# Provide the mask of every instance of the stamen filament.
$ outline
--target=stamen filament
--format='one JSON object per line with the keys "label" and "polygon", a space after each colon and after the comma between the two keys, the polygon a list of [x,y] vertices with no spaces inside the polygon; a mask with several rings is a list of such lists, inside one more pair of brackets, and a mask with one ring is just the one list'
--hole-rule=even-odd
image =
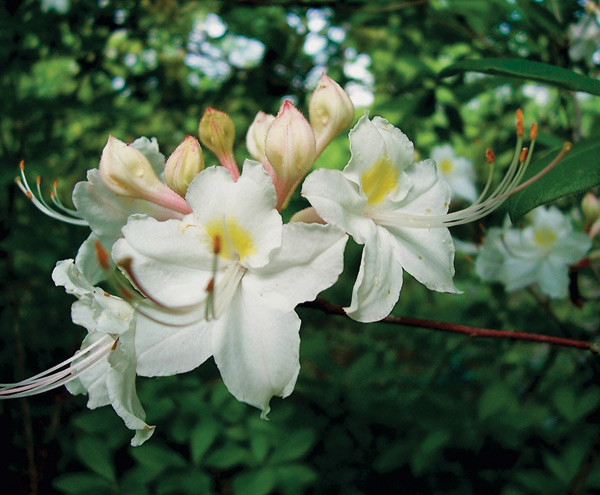
{"label": "stamen filament", "polygon": [[[55,389],[72,381],[95,366],[107,357],[114,348],[116,341],[107,334],[100,339],[84,349],[75,353],[75,355],[59,364],[35,376],[14,384],[3,384],[0,390],[0,399],[16,398],[29,396]],[[54,372],[70,364],[67,369],[54,373]],[[81,361],[70,365],[74,361],[83,358]]]}
{"label": "stamen filament", "polygon": [[70,214],[66,215],[50,207],[43,197],[40,186],[40,181],[39,176],[36,182],[38,195],[36,196],[29,185],[24,172],[24,162],[21,160],[20,167],[20,177],[15,178],[15,181],[18,186],[32,202],[36,208],[52,218],[74,225],[85,226],[89,226],[88,222],[80,218],[74,218],[74,216],[79,216],[71,212],[67,211],[65,212]]}

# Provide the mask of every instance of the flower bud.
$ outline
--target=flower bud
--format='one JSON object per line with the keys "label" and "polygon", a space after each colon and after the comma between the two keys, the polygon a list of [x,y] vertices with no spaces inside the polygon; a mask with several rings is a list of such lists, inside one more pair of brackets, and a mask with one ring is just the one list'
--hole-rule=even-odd
{"label": "flower bud", "polygon": [[590,222],[594,221],[600,217],[600,202],[597,197],[590,192],[588,192],[584,197],[581,204],[582,209],[585,219]]}
{"label": "flower bud", "polygon": [[207,108],[200,121],[198,131],[201,143],[216,155],[220,163],[228,169],[235,181],[239,176],[239,172],[233,153],[233,147],[235,135],[235,129],[232,119],[225,113],[211,108]]}
{"label": "flower bud", "polygon": [[249,128],[246,137],[246,145],[249,152],[252,157],[259,161],[264,162],[266,158],[265,151],[265,142],[267,133],[271,125],[275,119],[275,116],[260,111],[256,116],[253,122]]}
{"label": "flower bud", "polygon": [[274,182],[278,200],[278,208],[285,206],[295,188],[300,181],[310,170],[316,158],[315,138],[312,128],[308,122],[289,100],[285,100],[280,109],[267,134],[265,142],[265,154],[277,177]]}
{"label": "flower bud", "polygon": [[173,191],[159,179],[147,158],[137,149],[111,136],[103,150],[99,166],[101,180],[108,189],[115,194],[127,197],[146,200],[185,214],[190,213],[191,210],[183,198]]}
{"label": "flower bud", "polygon": [[351,124],[354,118],[354,107],[347,93],[334,81],[324,73],[321,77],[317,87],[311,97],[309,105],[309,114],[310,122],[316,138],[316,146],[318,156],[328,144],[340,133],[348,128]]}
{"label": "flower bud", "polygon": [[166,162],[164,172],[165,181],[169,187],[181,196],[185,196],[189,184],[204,167],[204,161],[202,151],[198,140],[192,136],[187,136],[181,144],[175,149]]}

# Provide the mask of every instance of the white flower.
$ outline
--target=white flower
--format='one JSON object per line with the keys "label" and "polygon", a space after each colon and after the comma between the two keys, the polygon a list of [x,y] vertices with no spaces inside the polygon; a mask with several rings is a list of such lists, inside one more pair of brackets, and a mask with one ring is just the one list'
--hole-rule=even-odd
{"label": "white flower", "polygon": [[443,179],[448,183],[454,196],[473,202],[477,199],[477,192],[474,184],[475,178],[475,174],[472,162],[465,158],[456,156],[452,147],[449,143],[443,145],[434,147],[431,152],[431,158],[437,163],[438,171]]}
{"label": "white flower", "polygon": [[536,283],[542,292],[555,299],[568,296],[569,275],[569,266],[579,261],[591,247],[591,240],[585,233],[574,232],[570,219],[564,215],[555,207],[539,207],[531,213],[532,224],[524,229],[511,228],[508,219],[502,228],[491,228],[476,260],[476,272],[484,281],[498,281],[505,285],[507,291],[517,290]]}
{"label": "white flower", "polygon": [[[349,316],[356,320],[365,322],[378,320],[388,315],[398,300],[403,278],[403,269],[429,288],[437,291],[458,292],[453,282],[454,247],[448,228],[438,225],[438,216],[446,214],[450,199],[450,188],[438,175],[433,160],[413,163],[413,145],[401,131],[382,118],[376,116],[371,122],[365,114],[350,133],[351,158],[344,170],[316,170],[305,181],[302,192],[323,219],[349,233],[356,241],[364,246],[358,277],[354,286],[351,305],[346,310]],[[435,224],[432,229],[419,224],[420,220],[429,217]],[[410,218],[413,214],[418,218],[413,229]],[[397,216],[405,223],[395,222]]]}
{"label": "white flower", "polygon": [[121,299],[110,295],[99,288],[93,287],[77,268],[72,259],[57,262],[53,275],[56,285],[64,286],[68,293],[75,295],[79,299],[72,305],[72,316],[73,322],[86,328],[89,332],[82,344],[81,349],[71,358],[50,369],[20,383],[3,386],[0,390],[0,398],[22,397],[44,392],[65,385],[72,394],[88,394],[88,407],[92,409],[110,404],[129,429],[137,431],[130,443],[134,446],[140,445],[153,435],[154,427],[146,424],[144,411],[137,396],[135,387],[136,363],[134,348],[136,317],[133,307]]}
{"label": "white flower", "polygon": [[135,345],[138,356],[138,373],[146,376],[167,375],[189,371],[213,356],[229,390],[238,399],[260,408],[266,416],[272,395],[284,397],[292,392],[299,370],[299,318],[293,310],[298,303],[314,299],[319,292],[334,284],[343,266],[343,251],[347,238],[344,233],[330,226],[301,224],[282,225],[282,218],[275,208],[276,198],[273,184],[260,163],[247,161],[236,183],[224,167],[211,167],[200,173],[189,185],[186,199],[193,211],[182,219],[161,222],[147,216],[132,216],[123,230],[124,238],[116,242],[113,249],[113,259],[125,270],[139,290],[157,304],[163,311],[140,307],[152,318],[139,321]]}

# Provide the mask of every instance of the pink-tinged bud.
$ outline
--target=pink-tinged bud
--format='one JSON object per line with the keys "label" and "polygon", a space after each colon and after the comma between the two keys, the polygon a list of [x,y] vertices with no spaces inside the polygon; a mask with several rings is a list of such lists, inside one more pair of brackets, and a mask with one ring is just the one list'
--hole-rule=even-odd
{"label": "pink-tinged bud", "polygon": [[200,139],[203,145],[213,152],[217,157],[220,163],[229,170],[235,181],[239,178],[239,170],[235,161],[233,151],[233,147],[235,136],[235,129],[232,119],[225,113],[211,108],[207,108],[200,121],[198,131]]}
{"label": "pink-tinged bud", "polygon": [[317,213],[314,207],[308,207],[297,212],[291,217],[290,222],[316,223],[325,225],[326,223]]}
{"label": "pink-tinged bud", "polygon": [[197,139],[192,136],[187,136],[181,144],[175,149],[166,162],[164,172],[165,181],[169,187],[181,196],[185,196],[188,186],[198,173],[204,169],[204,161],[201,147]]}
{"label": "pink-tinged bud", "polygon": [[309,107],[309,114],[310,122],[316,138],[317,157],[329,143],[339,134],[351,126],[355,114],[354,107],[349,97],[342,87],[324,73],[321,77],[317,87],[311,97]]}
{"label": "pink-tinged bud", "polygon": [[295,188],[301,180],[310,170],[316,158],[316,145],[314,133],[309,123],[303,116],[292,104],[289,100],[285,100],[280,109],[267,134],[265,142],[265,154],[276,176],[274,181],[278,202],[277,206],[279,210],[286,205]]}
{"label": "pink-tinged bud", "polygon": [[99,168],[101,180],[108,189],[115,194],[127,197],[146,200],[185,214],[190,213],[191,210],[183,198],[177,194],[159,179],[147,158],[137,149],[115,138],[111,135],[101,155]]}
{"label": "pink-tinged bud", "polygon": [[246,145],[249,152],[252,157],[261,162],[264,162],[266,158],[265,151],[265,142],[267,133],[271,125],[275,119],[275,116],[260,111],[256,116],[253,122],[249,128],[246,137]]}

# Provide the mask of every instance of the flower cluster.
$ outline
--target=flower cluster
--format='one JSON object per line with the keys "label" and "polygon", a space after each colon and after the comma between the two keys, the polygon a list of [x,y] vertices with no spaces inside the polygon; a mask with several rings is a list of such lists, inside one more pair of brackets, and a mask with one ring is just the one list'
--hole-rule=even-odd
{"label": "flower cluster", "polygon": [[[72,210],[58,201],[55,183],[51,205],[43,199],[38,179],[36,192],[29,186],[22,166],[18,185],[39,209],[57,219],[92,230],[73,260],[59,261],[53,273],[54,282],[79,299],[72,306],[72,320],[89,331],[78,353],[61,364],[26,381],[0,387],[0,397],[22,397],[65,385],[73,393],[88,393],[90,408],[110,404],[135,435],[132,445],[140,445],[154,432],[136,395],[135,376],[162,376],[188,372],[213,357],[230,392],[238,399],[259,408],[265,418],[272,396],[287,397],[293,390],[299,371],[300,320],[294,309],[334,284],[343,269],[343,256],[348,234],[364,247],[359,271],[346,312],[353,319],[367,323],[386,317],[399,299],[404,270],[431,290],[458,293],[453,281],[454,245],[448,228],[476,220],[493,211],[517,189],[532,155],[523,148],[523,114],[517,113],[517,142],[515,156],[499,186],[492,191],[493,153],[489,152],[490,173],[482,194],[468,207],[448,214],[452,191],[433,160],[413,161],[413,143],[397,128],[381,117],[361,116],[349,135],[352,158],[343,170],[314,170],[304,181],[301,194],[312,204],[285,224],[280,213],[327,145],[354,121],[354,109],[347,93],[324,74],[310,100],[308,120],[287,100],[275,116],[260,112],[245,135],[249,156],[239,170],[233,151],[235,130],[232,120],[223,112],[208,108],[199,123],[199,139],[188,135],[165,161],[155,140],[140,138],[129,145],[111,136],[102,153],[99,168],[88,171],[87,181],[75,185]],[[220,165],[206,167],[201,144],[215,153]],[[531,151],[537,131],[534,123],[531,133]]]}
{"label": "flower cluster", "polygon": [[568,296],[569,276],[569,266],[579,262],[589,250],[591,246],[591,238],[583,232],[574,232],[570,218],[564,215],[555,207],[537,207],[529,216],[531,224],[522,229],[512,227],[507,219],[503,227],[494,227],[489,230],[484,243],[477,257],[476,264],[476,271],[483,281],[497,281],[502,283],[508,292],[536,284],[541,292],[552,298],[562,298]]}

